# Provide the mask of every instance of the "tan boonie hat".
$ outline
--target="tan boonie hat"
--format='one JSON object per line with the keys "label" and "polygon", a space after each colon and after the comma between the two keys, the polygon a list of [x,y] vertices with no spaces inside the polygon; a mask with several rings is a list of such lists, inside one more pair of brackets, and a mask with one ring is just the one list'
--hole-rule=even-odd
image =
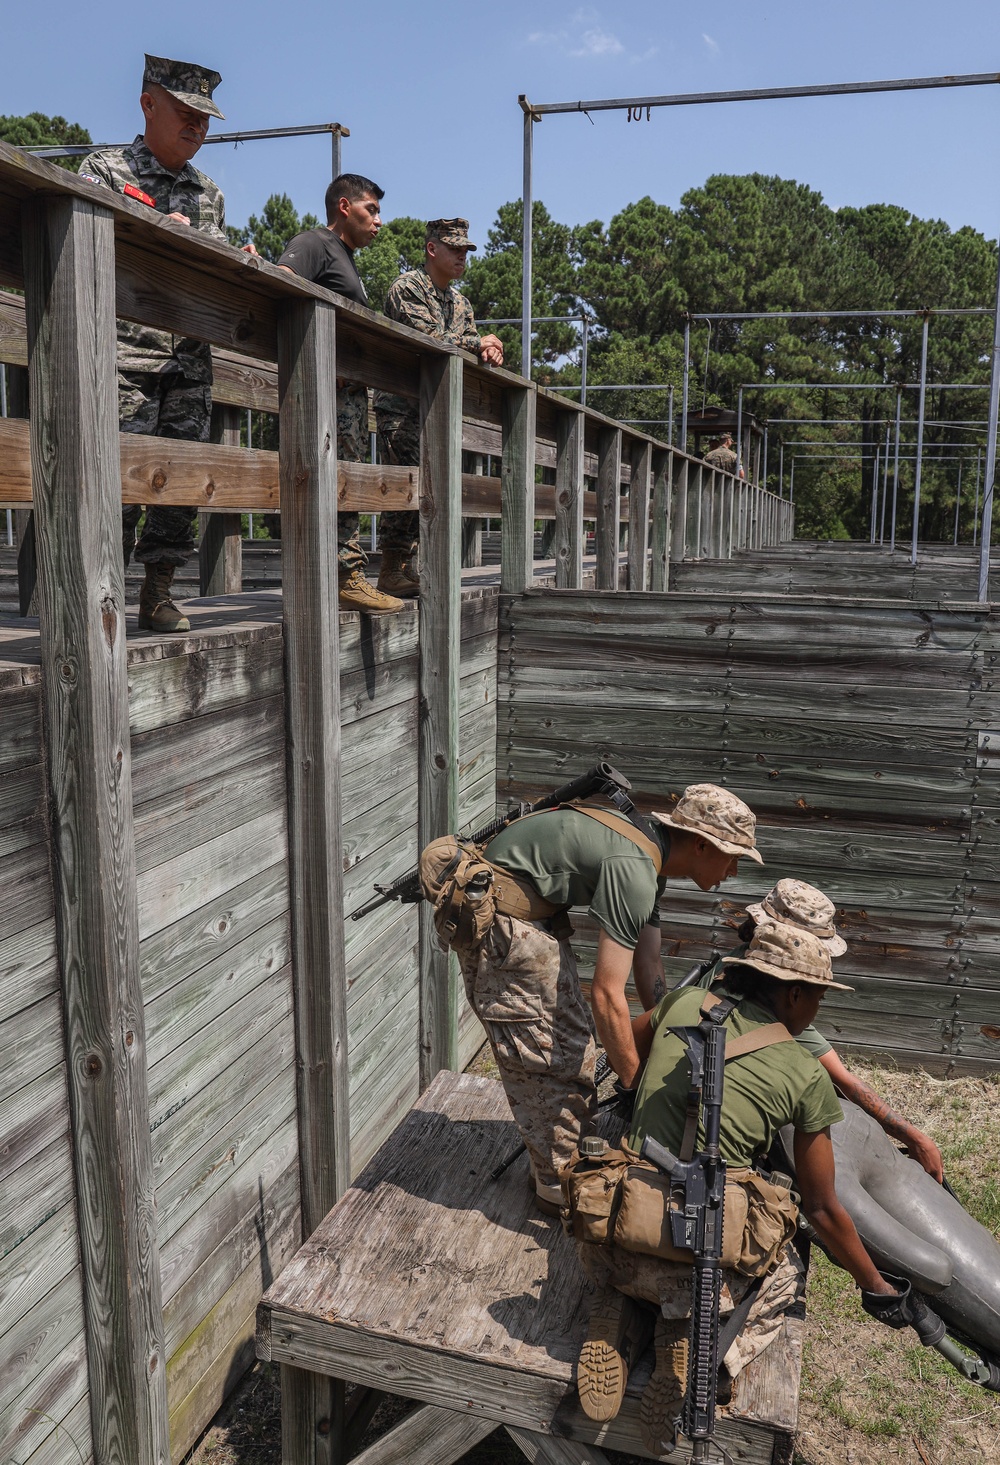
{"label": "tan boonie hat", "polygon": [[759,925],[773,920],[805,929],[823,943],[832,958],[842,955],[847,949],[847,942],[837,934],[834,922],[836,909],[832,901],[817,888],[805,882],[794,879],[782,879],[777,882],[760,903],[747,906],[747,914]]}
{"label": "tan boonie hat", "polygon": [[457,217],[430,221],[426,225],[425,233],[426,241],[435,239],[449,246],[475,251],[478,247],[468,239],[469,223],[467,219]]}
{"label": "tan boonie hat", "polygon": [[825,945],[814,936],[805,931],[781,922],[771,922],[758,926],[744,955],[723,958],[722,967],[744,964],[782,981],[801,981],[837,990],[854,991],[853,987],[833,980],[830,954]]}
{"label": "tan boonie hat", "polygon": [[222,120],[224,115],[212,99],[214,89],[220,84],[222,79],[219,73],[196,64],[171,60],[146,54],[143,86],[158,85],[179,101],[194,109]]}
{"label": "tan boonie hat", "polygon": [[707,838],[725,853],[740,857],[748,857],[763,865],[763,860],[755,845],[755,816],[746,804],[726,789],[707,783],[687,787],[671,814],[653,811],[651,817],[670,827],[681,829]]}

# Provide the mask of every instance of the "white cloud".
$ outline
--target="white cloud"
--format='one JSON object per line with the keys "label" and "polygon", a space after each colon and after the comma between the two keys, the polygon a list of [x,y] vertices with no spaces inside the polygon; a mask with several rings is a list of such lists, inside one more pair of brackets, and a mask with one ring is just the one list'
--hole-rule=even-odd
{"label": "white cloud", "polygon": [[620,55],[625,52],[625,47],[615,35],[598,27],[593,27],[583,32],[579,39],[579,45],[570,51],[572,57],[594,57]]}
{"label": "white cloud", "polygon": [[711,55],[714,57],[720,55],[720,47],[717,41],[712,37],[706,33],[702,33],[702,39]]}

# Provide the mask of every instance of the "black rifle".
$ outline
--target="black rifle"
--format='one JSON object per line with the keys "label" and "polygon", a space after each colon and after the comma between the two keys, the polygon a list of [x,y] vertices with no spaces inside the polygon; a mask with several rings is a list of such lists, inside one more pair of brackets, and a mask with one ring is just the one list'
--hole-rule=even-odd
{"label": "black rifle", "polygon": [[689,1123],[696,1123],[699,1110],[703,1113],[705,1140],[703,1149],[685,1162],[648,1135],[643,1140],[640,1155],[672,1178],[672,1196],[679,1203],[669,1211],[673,1246],[690,1250],[694,1255],[689,1371],[680,1429],[692,1445],[692,1460],[706,1461],[714,1438],[718,1367],[720,1279],[726,1165],[718,1151],[724,1083],[726,1034],[722,1022],[736,1004],[724,999],[699,1026],[671,1029],[686,1041],[692,1081],[688,1101]]}
{"label": "black rifle", "polygon": [[[586,773],[533,804],[521,803],[471,835],[467,842],[478,845],[486,844],[511,823],[529,813],[534,813],[598,794],[604,794],[621,813],[631,817],[636,807],[628,797],[631,783],[606,761],[602,760]],[[398,900],[402,903],[418,903],[422,898],[418,869],[413,869],[388,885],[374,884],[377,895],[350,914],[350,920],[357,920],[392,900]]]}
{"label": "black rifle", "polygon": [[[598,1113],[612,1107],[618,1107],[624,1119],[630,1119],[635,1097],[635,1090],[625,1090],[616,1084],[615,1092],[598,1104]],[[719,958],[719,951],[713,951],[709,958],[699,964],[695,964],[673,990],[697,984]],[[522,1140],[491,1173],[491,1180],[498,1180],[527,1148]],[[599,1088],[613,1071],[604,1051],[598,1053],[595,1069],[595,1088]]]}

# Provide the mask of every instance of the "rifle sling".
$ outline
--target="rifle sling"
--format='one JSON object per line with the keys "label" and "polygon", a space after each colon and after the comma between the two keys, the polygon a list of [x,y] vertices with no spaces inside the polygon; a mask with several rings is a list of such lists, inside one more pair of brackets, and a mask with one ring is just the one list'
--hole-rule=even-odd
{"label": "rifle sling", "polygon": [[717,1348],[717,1357],[720,1368],[729,1349],[742,1331],[754,1302],[759,1294],[764,1282],[772,1275],[769,1271],[754,1278],[740,1302],[726,1321],[725,1325],[719,1332]]}
{"label": "rifle sling", "polygon": [[[556,805],[556,809],[574,811],[596,820],[635,845],[652,861],[657,874],[661,873],[663,858],[661,846],[655,839],[641,829],[631,816],[606,810],[596,809],[576,801],[565,804]],[[537,817],[555,810],[548,809],[526,814],[523,818]]]}

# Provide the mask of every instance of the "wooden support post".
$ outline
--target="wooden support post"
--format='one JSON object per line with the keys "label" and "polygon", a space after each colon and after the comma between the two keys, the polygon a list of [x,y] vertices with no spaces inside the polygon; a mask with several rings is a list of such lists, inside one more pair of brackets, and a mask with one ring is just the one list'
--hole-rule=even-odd
{"label": "wooden support post", "polygon": [[278,326],[282,585],[288,797],[288,833],[292,953],[297,1045],[298,1113],[303,1231],[308,1237],[347,1187],[350,1177],[346,991],[340,805],[339,625],[337,559],[336,328],[334,307],[315,300],[294,300],[282,305]]}
{"label": "wooden support post", "polygon": [[[14,511],[14,524],[18,549],[17,566],[19,613],[23,618],[38,611],[36,590],[37,573],[33,511],[28,509]],[[29,389],[27,368],[7,365],[7,414],[9,418],[27,419],[29,415]]]}
{"label": "wooden support post", "polygon": [[[484,519],[479,518],[462,520],[461,530],[462,538],[461,565],[463,569],[480,567],[482,563]],[[483,454],[474,454],[473,471],[476,476],[485,476],[485,459]]]}
{"label": "wooden support post", "polygon": [[694,558],[702,557],[701,537],[703,506],[703,485],[705,470],[701,462],[693,464],[694,472],[689,478],[688,498],[689,504],[689,529],[688,542],[691,547],[691,553]]}
{"label": "wooden support post", "polygon": [[638,441],[633,444],[631,454],[631,480],[629,496],[629,531],[627,573],[627,589],[632,590],[646,590],[649,540],[649,524],[652,466],[652,445],[647,441]]}
{"label": "wooden support post", "polygon": [[622,433],[620,429],[603,428],[599,430],[598,451],[596,546],[596,589],[601,590],[617,590],[618,579]]}
{"label": "wooden support post", "polygon": [[535,387],[503,387],[502,418],[501,508],[501,593],[520,594],[533,582],[536,407],[537,398]]}
{"label": "wooden support post", "polygon": [[555,551],[557,588],[582,589],[582,567],[584,548],[583,512],[584,492],[584,432],[586,420],[584,412],[560,411],[556,423],[556,506]]}
{"label": "wooden support post", "polygon": [[[458,828],[459,697],[461,610],[461,516],[462,360],[456,356],[426,356],[421,365],[421,455],[420,472],[421,578],[419,654],[420,719],[419,732],[418,847]],[[458,1067],[459,976],[456,956],[439,948],[429,904],[420,904],[420,1083],[424,1088],[440,1069]],[[535,439],[531,433],[531,462]]]}
{"label": "wooden support post", "polygon": [[[340,718],[337,547],[336,325],[334,307],[316,300],[294,300],[283,304],[278,321],[282,587],[291,937],[295,1012],[300,1186],[303,1234],[309,1236],[350,1183],[350,1137],[340,798]],[[344,1385],[336,1380],[283,1369],[283,1456],[297,1465],[334,1465],[342,1453]]]}
{"label": "wooden support post", "polygon": [[715,469],[707,471],[703,469],[701,476],[701,514],[699,522],[699,556],[705,558],[713,558],[714,548],[714,490],[716,475]]}
{"label": "wooden support post", "polygon": [[[242,520],[240,514],[201,513],[199,517],[199,566],[200,592],[202,596],[238,594],[242,588]],[[239,408],[218,403],[213,410],[211,442],[240,447]]]}
{"label": "wooden support post", "polygon": [[507,1425],[507,1432],[529,1462],[533,1465],[608,1465],[608,1458],[604,1451],[596,1446],[585,1443],[542,1434],[515,1426]]}
{"label": "wooden support post", "polygon": [[673,496],[671,490],[674,454],[672,450],[655,450],[652,459],[654,481],[651,538],[651,570],[650,589],[655,592],[665,592],[668,588],[669,574],[669,559],[671,548],[671,516]]}
{"label": "wooden support post", "polygon": [[147,1059],[140,973],[120,517],[121,501],[116,390],[115,273],[113,215],[87,201],[58,195],[23,206],[23,248],[31,385],[31,459],[39,570],[40,636],[54,850],[54,878],[76,1181],[76,1202],[83,1276],[93,1454],[97,1465],[168,1465],[170,1457],[160,1275],[148,1117]]}
{"label": "wooden support post", "polygon": [[673,504],[671,514],[671,524],[672,530],[669,543],[670,562],[679,562],[684,560],[687,554],[689,461],[687,457],[678,453],[673,455]]}

